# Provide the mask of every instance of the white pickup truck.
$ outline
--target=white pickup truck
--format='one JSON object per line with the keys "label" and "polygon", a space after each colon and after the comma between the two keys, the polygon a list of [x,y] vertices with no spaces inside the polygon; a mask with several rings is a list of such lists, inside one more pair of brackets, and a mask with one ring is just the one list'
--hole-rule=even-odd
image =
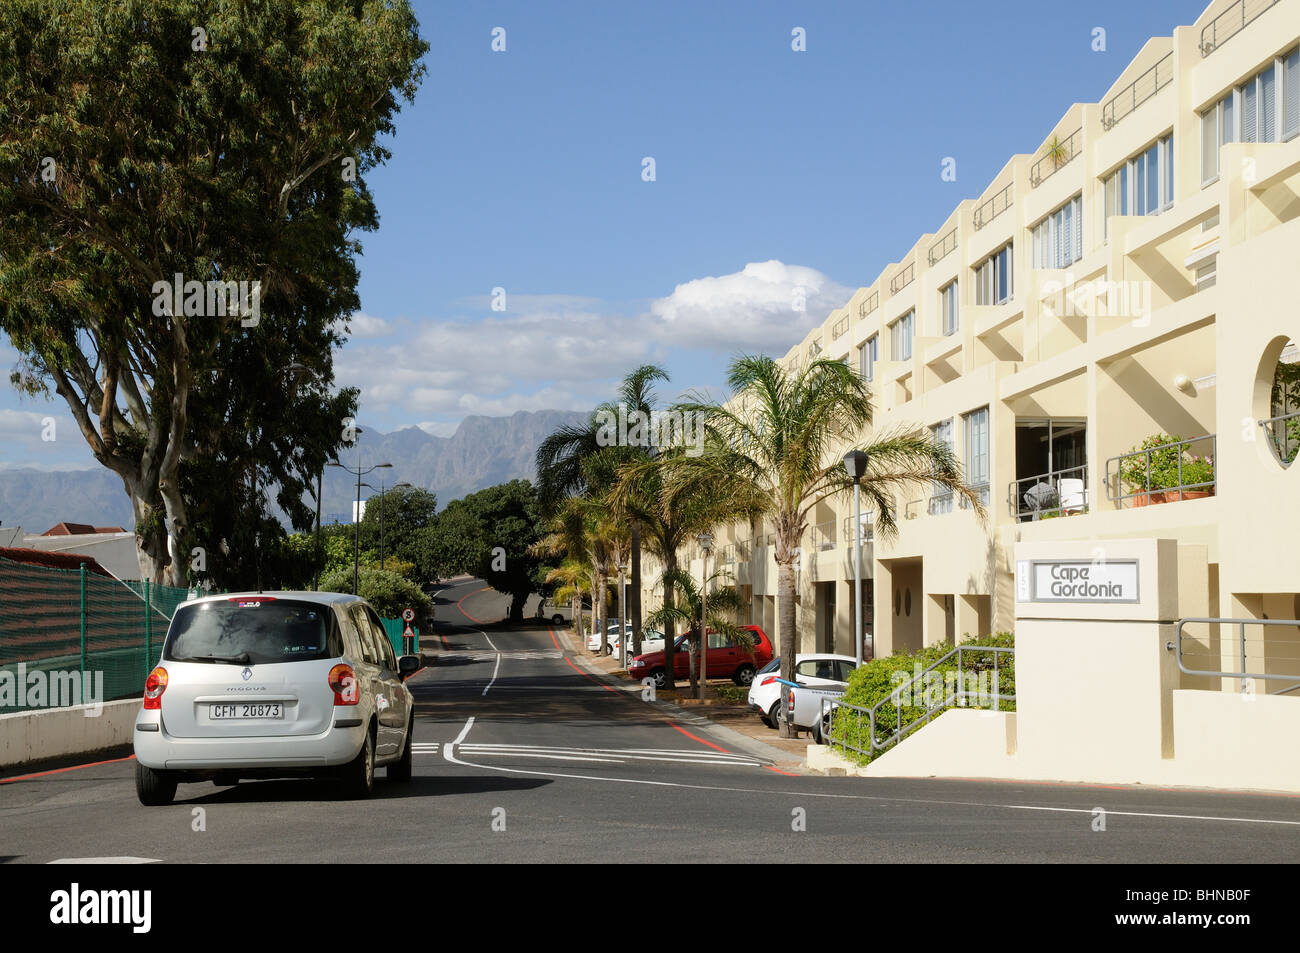
{"label": "white pickup truck", "polygon": [[817,684],[797,683],[784,683],[790,686],[788,707],[783,717],[796,728],[810,731],[816,744],[824,743],[823,704],[823,700],[837,700],[843,697],[847,689],[847,677],[855,667],[854,659],[837,660],[838,672],[843,680],[831,681],[819,678]]}

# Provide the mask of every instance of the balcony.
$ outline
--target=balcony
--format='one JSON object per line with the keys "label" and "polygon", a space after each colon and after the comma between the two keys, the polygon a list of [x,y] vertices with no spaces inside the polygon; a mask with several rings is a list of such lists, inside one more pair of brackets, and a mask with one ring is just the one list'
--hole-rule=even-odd
{"label": "balcony", "polygon": [[1284,467],[1289,466],[1294,460],[1300,447],[1300,411],[1294,411],[1289,413],[1259,421],[1259,424],[1266,434],[1268,445],[1275,459]]}
{"label": "balcony", "polygon": [[1138,450],[1108,459],[1106,465],[1107,498],[1114,502],[1117,509],[1146,506],[1213,496],[1217,488],[1215,468],[1216,434],[1209,434],[1188,440],[1153,438]]}
{"label": "balcony", "polygon": [[1063,141],[1055,139],[1048,143],[1048,152],[1030,168],[1030,180],[1032,187],[1036,188],[1075,158],[1082,152],[1082,129],[1080,128]]}
{"label": "balcony", "polygon": [[874,291],[859,304],[859,317],[864,318],[876,310],[878,306],[878,292]]}
{"label": "balcony", "polygon": [[1133,112],[1142,104],[1153,97],[1173,80],[1173,55],[1172,51],[1162,58],[1152,67],[1139,76],[1133,83],[1126,87],[1105,103],[1102,109],[1102,126],[1108,131]]}
{"label": "balcony", "polygon": [[825,551],[835,548],[835,523],[833,519],[816,525],[812,527],[811,536],[811,546],[814,551]]}
{"label": "balcony", "polygon": [[1088,508],[1087,487],[1087,467],[1084,465],[1018,479],[1010,484],[1008,492],[1008,503],[1011,515],[1019,522],[1035,521],[1087,512]]}
{"label": "balcony", "polygon": [[[860,542],[864,546],[870,544],[874,537],[871,513],[863,512],[861,519],[861,523],[863,531]],[[853,524],[854,520],[852,516],[842,518],[842,537],[848,546],[852,547],[853,537]]]}
{"label": "balcony", "polygon": [[1239,0],[1203,28],[1199,45],[1202,57],[1207,57],[1227,40],[1243,30],[1246,26],[1263,13],[1275,6],[1279,0]]}
{"label": "balcony", "polygon": [[834,324],[831,331],[832,340],[837,339],[848,331],[850,320],[849,316],[846,315]]}
{"label": "balcony", "polygon": [[977,231],[984,227],[1013,204],[1014,198],[1014,181],[976,208],[973,218],[973,226]]}

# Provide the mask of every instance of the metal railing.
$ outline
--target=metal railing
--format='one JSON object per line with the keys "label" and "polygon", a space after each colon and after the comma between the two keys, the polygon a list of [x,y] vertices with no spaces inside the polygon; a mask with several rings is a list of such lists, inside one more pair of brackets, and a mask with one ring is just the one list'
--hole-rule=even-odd
{"label": "metal railing", "polygon": [[831,333],[833,339],[837,339],[847,332],[850,322],[850,316],[846,315],[833,325]]}
{"label": "metal railing", "polygon": [[[1002,674],[1015,672],[1002,661],[1004,655],[1014,661],[1014,648],[997,646],[958,646],[896,688],[870,708],[848,704],[841,700],[826,698],[822,700],[822,734],[830,746],[871,758],[902,741],[914,731],[932,721],[935,715],[954,707],[992,708],[1000,712],[1004,702],[1015,703],[1015,692],[1002,693]],[[979,653],[992,655],[992,663],[963,665],[963,659]],[[941,680],[930,675],[955,658],[956,668],[945,671]],[[888,724],[891,708],[893,725]]]}
{"label": "metal railing", "polygon": [[939,515],[953,512],[954,494],[952,490],[937,490],[928,498],[927,509],[928,515]]}
{"label": "metal railing", "polygon": [[[1200,498],[1216,493],[1216,435],[1208,434],[1200,437],[1174,441],[1110,458],[1106,462],[1105,474],[1107,497],[1121,509],[1128,500],[1134,507]],[[1190,452],[1192,445],[1209,446],[1208,454],[1199,456]],[[1134,492],[1122,493],[1124,486],[1137,487]],[[1208,475],[1208,480],[1194,478]]]}
{"label": "metal railing", "polygon": [[1021,522],[1085,512],[1088,508],[1087,487],[1087,466],[1083,465],[1018,479],[1009,485],[1007,501],[1011,515]]}
{"label": "metal railing", "polygon": [[[1253,693],[1253,680],[1290,682],[1290,684],[1267,694],[1285,694],[1300,690],[1300,620],[1293,620],[1191,617],[1178,620],[1175,629],[1175,639],[1166,645],[1167,650],[1175,651],[1179,670],[1187,675],[1239,679],[1242,693]],[[1254,657],[1272,662],[1290,663],[1291,673],[1275,672],[1251,672],[1246,631],[1248,625],[1264,627],[1288,627],[1297,630],[1297,637],[1288,639],[1265,639],[1262,632],[1256,643]],[[1187,651],[1184,646],[1184,627],[1189,624],[1205,624],[1237,629],[1239,646],[1230,653],[1222,651],[1222,636],[1209,635],[1205,642],[1210,647],[1203,651]],[[1231,657],[1240,667],[1232,670],[1190,668],[1186,661],[1189,656],[1210,658],[1222,665],[1225,658]],[[1266,650],[1280,648],[1291,654],[1281,655]]]}
{"label": "metal railing", "polygon": [[929,249],[928,258],[930,265],[934,265],[945,257],[955,249],[957,244],[957,227],[954,227]]}
{"label": "metal railing", "polygon": [[1199,47],[1203,58],[1208,56],[1228,39],[1240,32],[1251,22],[1276,4],[1280,0],[1238,0],[1212,21],[1202,31]]}
{"label": "metal railing", "polygon": [[859,304],[859,314],[860,318],[864,318],[876,310],[878,306],[878,292],[874,291]]}
{"label": "metal railing", "polygon": [[1257,421],[1267,435],[1269,447],[1276,460],[1284,466],[1288,466],[1295,458],[1300,447],[1300,410]]}
{"label": "metal railing", "polygon": [[816,525],[811,530],[811,540],[813,549],[820,551],[833,549],[835,545],[835,523],[833,519]]}
{"label": "metal railing", "polygon": [[1173,80],[1173,55],[1172,51],[1163,57],[1153,66],[1140,75],[1137,79],[1106,102],[1102,110],[1102,124],[1104,129],[1109,130],[1129,115]]}
{"label": "metal railing", "polygon": [[891,294],[897,295],[904,288],[913,282],[914,278],[914,263],[909,263],[891,278],[890,285]]}
{"label": "metal railing", "polygon": [[1014,194],[1014,181],[976,208],[973,218],[973,227],[977,230],[981,229],[1012,205]]}
{"label": "metal railing", "polygon": [[1058,142],[1058,148],[1051,150],[1030,167],[1030,183],[1035,188],[1066,165],[1081,153],[1082,129],[1080,128],[1064,140]]}
{"label": "metal railing", "polygon": [[[842,536],[847,546],[852,547],[854,541],[853,516],[843,517],[842,524]],[[864,519],[862,526],[865,531],[861,535],[861,544],[865,546],[871,544],[874,538],[873,524]]]}
{"label": "metal railing", "polygon": [[822,345],[818,342],[813,342],[809,347],[808,356],[810,360],[816,359],[822,352]]}
{"label": "metal railing", "polygon": [[[972,484],[970,487],[975,493],[981,504],[987,506],[989,502],[991,485],[987,482],[977,484]],[[971,503],[964,495],[959,498],[959,506],[963,509],[968,509],[972,508]]]}

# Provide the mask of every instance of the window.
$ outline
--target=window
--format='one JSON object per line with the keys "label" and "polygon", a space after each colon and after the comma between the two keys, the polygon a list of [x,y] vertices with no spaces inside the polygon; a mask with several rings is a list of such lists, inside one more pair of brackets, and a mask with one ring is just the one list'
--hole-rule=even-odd
{"label": "window", "polygon": [[385,665],[394,672],[397,668],[397,662],[392,642],[389,638],[380,618],[372,609],[367,609],[366,613],[371,625],[372,631],[376,640],[376,647],[380,656],[380,664]]}
{"label": "window", "polygon": [[891,334],[891,361],[905,361],[911,359],[914,327],[914,312],[910,311],[889,326]]}
{"label": "window", "polygon": [[360,605],[354,605],[350,612],[357,634],[363,661],[372,664],[380,664],[380,651],[377,645],[364,607]]}
{"label": "window", "polygon": [[[928,506],[929,514],[940,514],[952,512],[953,504],[953,494],[951,490],[939,484],[934,484]],[[952,431],[952,419],[948,418],[930,427],[932,438],[934,442],[943,444],[951,450],[953,446]]]}
{"label": "window", "polygon": [[958,281],[953,281],[944,287],[940,293],[940,307],[942,326],[942,332],[945,336],[954,334],[958,327]]}
{"label": "window", "polygon": [[982,503],[987,504],[989,499],[990,464],[989,441],[989,409],[985,407],[963,415],[965,462],[965,480],[968,485],[977,491]]}
{"label": "window", "polygon": [[981,305],[998,305],[1010,300],[1013,294],[1013,276],[1014,268],[1013,245],[1010,243],[975,267],[976,279],[976,304]]}
{"label": "window", "polygon": [[1173,171],[1172,133],[1158,140],[1142,152],[1129,159],[1104,180],[1104,212],[1108,234],[1108,218],[1113,215],[1145,215],[1158,214],[1173,205]]}
{"label": "window", "polygon": [[874,364],[878,358],[878,336],[873,334],[859,349],[859,373],[867,381],[873,380],[874,374]]}
{"label": "window", "polygon": [[1300,47],[1283,55],[1228,93],[1201,113],[1202,130],[1201,157],[1203,186],[1212,182],[1220,175],[1219,150],[1227,142],[1271,142],[1286,141],[1300,133]]}
{"label": "window", "polygon": [[1032,230],[1033,256],[1033,267],[1038,268],[1065,268],[1082,258],[1082,231],[1081,196],[1077,196],[1040,221]]}

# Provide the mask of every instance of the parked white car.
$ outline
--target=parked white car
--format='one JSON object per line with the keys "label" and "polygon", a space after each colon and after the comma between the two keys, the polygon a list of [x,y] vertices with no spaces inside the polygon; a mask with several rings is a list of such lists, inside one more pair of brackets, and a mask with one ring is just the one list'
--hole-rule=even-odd
{"label": "parked white car", "polygon": [[[842,695],[849,677],[856,667],[856,661],[852,656],[822,653],[796,655],[795,681],[799,686],[837,691]],[[777,728],[781,714],[780,705],[782,683],[780,679],[780,660],[778,656],[754,677],[748,697],[749,704],[769,727]],[[803,725],[797,720],[793,724],[812,729],[813,725]],[[792,696],[798,690],[792,688]]]}
{"label": "parked white car", "polygon": [[158,664],[149,675],[134,729],[137,795],[148,807],[172,802],[179,782],[212,781],[232,785],[245,778],[322,777],[338,781],[350,797],[365,797],[372,793],[375,767],[386,766],[390,781],[411,780],[414,700],[403,681],[421,667],[418,655],[397,657],[376,612],[355,595],[323,592],[274,592],[202,597],[181,603],[172,618]]}
{"label": "parked white car", "polygon": [[[653,629],[642,629],[642,653],[662,651],[664,640],[663,633]],[[619,650],[618,643],[618,620],[611,620],[607,629],[606,646],[606,654],[617,654]],[[632,626],[629,624],[623,627],[623,634],[626,644],[627,657],[631,659],[634,655]],[[601,644],[599,631],[594,631],[588,635],[588,649],[592,652],[599,652]]]}

